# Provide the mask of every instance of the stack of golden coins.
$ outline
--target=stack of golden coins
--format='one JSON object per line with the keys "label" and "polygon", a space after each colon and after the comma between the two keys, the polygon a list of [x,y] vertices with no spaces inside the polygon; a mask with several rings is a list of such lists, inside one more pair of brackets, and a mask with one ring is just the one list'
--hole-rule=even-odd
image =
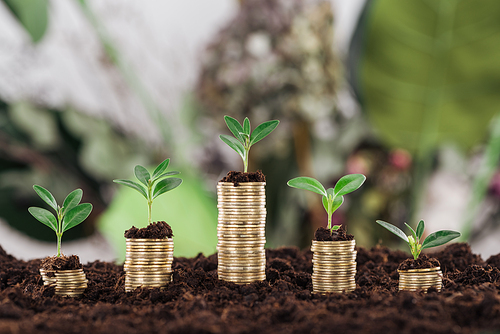
{"label": "stack of golden coins", "polygon": [[164,239],[131,239],[126,239],[126,259],[124,265],[124,269],[126,274],[125,279],[125,291],[128,292],[140,287],[146,287],[150,288],[157,287],[165,287],[172,279],[172,268],[174,243],[172,238]]}
{"label": "stack of golden coins", "polygon": [[356,287],[355,279],[356,269],[356,261],[355,240],[349,241],[317,241],[313,240],[311,250],[313,253],[313,273],[312,277],[313,293],[318,294],[322,294],[331,292],[340,293],[353,291]]}
{"label": "stack of golden coins", "polygon": [[409,291],[413,291],[424,290],[426,293],[428,288],[433,287],[440,291],[442,286],[442,279],[443,275],[439,267],[433,267],[435,268],[416,269],[402,270],[398,270],[399,276],[399,291],[404,290]]}
{"label": "stack of golden coins", "polygon": [[266,261],[264,246],[266,241],[265,236],[266,211],[265,182],[256,182],[240,183],[236,188],[232,182],[219,182],[217,186],[218,202],[218,276],[220,280],[230,281],[239,284],[244,284],[266,279],[265,271]]}
{"label": "stack of golden coins", "polygon": [[55,294],[58,295],[73,297],[76,297],[81,295],[87,287],[87,281],[86,276],[82,269],[72,270],[66,270],[46,271],[43,269],[39,269],[45,286],[55,286]]}

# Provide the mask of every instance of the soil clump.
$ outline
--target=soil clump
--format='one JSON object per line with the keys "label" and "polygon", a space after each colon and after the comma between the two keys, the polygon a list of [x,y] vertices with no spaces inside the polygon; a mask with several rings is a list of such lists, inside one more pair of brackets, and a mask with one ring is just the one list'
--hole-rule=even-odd
{"label": "soil clump", "polygon": [[226,176],[222,178],[219,182],[229,182],[234,183],[235,188],[236,187],[241,183],[256,182],[266,182],[266,179],[264,174],[259,170],[257,172],[243,173],[245,172],[235,171],[229,171]]}
{"label": "soil clump", "polygon": [[171,238],[173,237],[173,233],[172,229],[169,224],[164,221],[160,221],[151,223],[146,227],[139,229],[133,226],[129,229],[125,231],[124,236],[128,239],[160,239]]}
{"label": "soil clump", "polygon": [[440,262],[435,258],[428,257],[426,254],[420,254],[418,258],[418,259],[409,258],[405,260],[399,265],[398,270],[423,269],[439,267],[440,266]]}
{"label": "soil clump", "polygon": [[455,268],[443,274],[443,288],[440,293],[431,288],[428,293],[418,292],[398,291],[398,267],[410,254],[380,246],[369,249],[358,247],[356,280],[357,286],[353,292],[344,294],[315,295],[311,293],[312,254],[309,249],[303,250],[293,247],[266,250],[266,270],[267,280],[246,285],[240,285],[217,280],[217,254],[206,256],[200,254],[193,258],[175,257],[173,264],[173,280],[166,289],[139,289],[125,294],[123,266],[99,261],[92,262],[83,266],[88,280],[88,287],[80,298],[67,298],[55,295],[54,288],[44,286],[38,270],[42,260],[22,261],[8,255],[0,247],[0,333],[140,333],[260,333],[264,334],[299,333],[327,333],[333,330],[342,333],[463,333],[494,332],[500,330],[500,269],[490,264],[477,264],[477,259],[464,244],[450,246],[431,256],[444,263],[457,248],[468,251],[462,259],[456,259]]}
{"label": "soil clump", "polygon": [[323,227],[319,227],[316,231],[314,235],[314,240],[319,241],[349,241],[354,240],[354,236],[351,234],[347,234],[346,230],[345,230],[344,226],[339,226],[341,227],[337,230],[332,232],[328,229]]}
{"label": "soil clump", "polygon": [[44,269],[45,271],[74,270],[83,268],[83,266],[80,262],[80,258],[76,255],[66,256],[62,255],[61,257],[54,256],[43,259],[41,263],[41,269]]}

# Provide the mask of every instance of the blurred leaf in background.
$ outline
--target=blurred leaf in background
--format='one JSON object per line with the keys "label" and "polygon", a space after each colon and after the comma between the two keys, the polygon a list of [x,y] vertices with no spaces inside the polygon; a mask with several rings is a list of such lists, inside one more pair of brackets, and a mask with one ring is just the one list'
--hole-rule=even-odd
{"label": "blurred leaf in background", "polygon": [[39,42],[47,30],[48,22],[48,0],[2,0],[3,2],[24,28],[29,35],[34,43]]}
{"label": "blurred leaf in background", "polygon": [[351,49],[351,66],[353,85],[367,115],[380,136],[391,146],[423,154],[435,148],[438,143],[453,141],[465,149],[469,149],[487,138],[487,128],[492,118],[500,109],[500,19],[500,2],[495,0],[471,1],[437,1],[417,0],[408,2],[395,0],[373,0],[367,4]]}
{"label": "blurred leaf in background", "polygon": [[[174,251],[174,256],[195,257],[200,251],[207,256],[216,252],[217,236],[217,211],[215,198],[206,192],[199,177],[184,173],[185,169],[177,168],[183,172],[179,175],[183,180],[182,185],[173,192],[166,194],[155,199],[155,203],[152,208],[152,215],[153,221],[166,221],[173,229],[175,246]],[[121,186],[108,209],[99,219],[100,230],[113,244],[119,257],[118,262],[125,260],[125,244],[124,231],[133,226],[140,228],[148,225],[147,201],[134,190]]]}

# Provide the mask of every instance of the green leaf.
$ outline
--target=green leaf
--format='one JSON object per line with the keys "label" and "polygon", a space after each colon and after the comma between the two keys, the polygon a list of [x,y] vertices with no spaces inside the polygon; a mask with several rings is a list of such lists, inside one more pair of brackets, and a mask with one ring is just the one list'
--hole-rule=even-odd
{"label": "green leaf", "polygon": [[153,173],[152,178],[154,180],[156,180],[167,168],[169,164],[170,160],[171,159],[165,159],[164,161],[157,166]]}
{"label": "green leaf", "polygon": [[176,175],[181,173],[178,171],[171,171],[166,173],[165,173],[157,177],[156,180],[166,177]]}
{"label": "green leaf", "polygon": [[158,183],[157,183],[153,191],[153,199],[164,193],[174,189],[179,186],[182,182],[182,179],[178,178],[170,178],[159,181]]}
{"label": "green leaf", "polygon": [[423,220],[420,220],[417,226],[416,233],[418,239],[421,239],[424,232],[425,225]]}
{"label": "green leaf", "polygon": [[356,190],[365,182],[366,178],[364,175],[360,174],[350,174],[342,177],[336,184],[334,188],[334,192],[336,196],[341,196],[352,192]]}
{"label": "green leaf", "polygon": [[251,129],[250,122],[247,116],[244,120],[243,127],[243,131],[246,135],[250,137]]}
{"label": "green leaf", "polygon": [[273,121],[268,121],[261,124],[252,132],[250,139],[250,144],[252,145],[256,143],[264,138],[268,135],[278,126],[279,122],[278,120],[271,120]]}
{"label": "green leaf", "polygon": [[430,234],[427,237],[424,241],[422,245],[422,249],[424,249],[439,246],[444,244],[456,238],[460,237],[461,234],[459,232],[450,230],[442,230]]}
{"label": "green leaf", "polygon": [[146,168],[140,165],[136,165],[134,169],[134,173],[138,180],[142,183],[147,187],[148,187],[148,182],[151,178],[151,176],[149,172],[148,172]]}
{"label": "green leaf", "polygon": [[45,34],[48,24],[48,0],[3,0],[3,1],[7,7],[23,26],[30,36],[34,43],[38,42],[43,36]]}
{"label": "green leaf", "polygon": [[405,241],[405,242],[409,243],[408,237],[406,235],[402,230],[395,226],[391,224],[384,221],[379,220],[375,221],[380,225],[382,226]]}
{"label": "green leaf", "polygon": [[83,192],[81,189],[77,189],[68,194],[63,203],[62,210],[63,215],[67,213],[68,211],[77,206],[80,202],[83,196]]}
{"label": "green leaf", "polygon": [[332,226],[331,230],[334,231],[338,230],[341,226],[342,225],[335,225],[333,226]]}
{"label": "green leaf", "polygon": [[58,211],[58,207],[55,199],[51,193],[46,189],[38,185],[34,185],[33,188],[38,195],[50,206],[57,212]]}
{"label": "green leaf", "polygon": [[45,209],[36,207],[29,207],[28,210],[31,215],[39,221],[49,227],[57,233],[57,222],[56,218],[52,213]]}
{"label": "green leaf", "polygon": [[243,144],[233,137],[226,135],[219,135],[220,139],[239,154],[244,161],[245,159],[245,150],[243,146]]}
{"label": "green leaf", "polygon": [[147,199],[147,194],[146,190],[142,185],[137,183],[133,181],[122,179],[115,179],[117,180],[113,180],[113,182],[129,187],[138,191]]}
{"label": "green leaf", "polygon": [[78,205],[72,209],[64,216],[63,220],[62,229],[62,233],[81,223],[89,216],[92,210],[92,205],[89,203],[84,203]]}
{"label": "green leaf", "polygon": [[495,19],[500,11],[500,0],[483,0],[479,4],[473,1],[414,1],[386,0],[368,2],[351,44],[350,56],[353,84],[370,121],[376,129],[381,138],[394,147],[425,153],[440,143],[452,142],[466,149],[482,142],[489,123],[498,110],[500,99],[497,88],[500,84],[500,64],[498,57],[500,50],[500,20]]}
{"label": "green leaf", "polygon": [[245,142],[243,136],[240,134],[244,132],[242,125],[234,118],[226,115],[224,118],[226,124],[231,132],[242,144]]}
{"label": "green leaf", "polygon": [[313,178],[309,177],[298,177],[288,181],[287,184],[291,187],[297,188],[299,189],[308,190],[319,194],[327,197],[327,193],[323,185],[318,181]]}
{"label": "green leaf", "polygon": [[342,196],[336,196],[333,202],[332,209],[332,214],[342,205],[344,201],[344,197]]}
{"label": "green leaf", "polygon": [[417,242],[418,238],[417,239],[417,235],[413,228],[408,224],[405,222],[404,224],[409,228],[414,238],[415,242]]}

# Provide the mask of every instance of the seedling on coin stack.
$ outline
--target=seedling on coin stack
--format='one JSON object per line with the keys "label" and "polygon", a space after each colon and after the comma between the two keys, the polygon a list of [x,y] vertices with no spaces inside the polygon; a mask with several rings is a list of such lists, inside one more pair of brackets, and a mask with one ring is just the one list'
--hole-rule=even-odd
{"label": "seedling on coin stack", "polygon": [[234,137],[227,135],[220,135],[220,139],[239,154],[243,161],[244,172],[231,171],[217,184],[218,204],[218,275],[219,279],[242,284],[265,280],[265,227],[266,219],[265,176],[259,171],[252,173],[248,173],[248,164],[250,147],[270,134],[279,124],[278,120],[267,121],[259,125],[252,131],[249,119],[245,118],[242,125],[235,119],[229,116],[224,116],[225,122]]}
{"label": "seedling on coin stack", "polygon": [[45,203],[46,203],[55,211],[55,215],[43,208],[33,207],[28,208],[29,213],[42,223],[50,228],[56,233],[57,241],[57,255],[43,260],[40,271],[45,285],[55,285],[55,294],[74,297],[81,295],[87,286],[87,280],[78,257],[74,255],[70,257],[63,256],[61,252],[61,245],[63,233],[68,230],[82,223],[90,214],[93,206],[89,203],[84,203],[80,204],[83,194],[82,189],[77,189],[71,192],[65,199],[61,207],[58,205],[53,195],[46,189],[38,185],[33,186],[35,191]]}
{"label": "seedling on coin stack", "polygon": [[400,275],[399,284],[399,290],[406,290],[413,291],[422,290],[427,291],[428,288],[433,287],[440,291],[442,284],[442,274],[438,260],[434,258],[429,258],[426,256],[419,258],[421,251],[425,249],[443,245],[456,238],[460,237],[460,232],[449,230],[442,230],[430,234],[421,242],[424,233],[425,223],[421,219],[415,231],[408,223],[404,223],[411,232],[408,236],[399,228],[385,221],[377,220],[376,222],[406,242],[409,246],[413,259],[408,259],[401,263],[398,270]]}
{"label": "seedling on coin stack", "polygon": [[322,202],[328,216],[327,228],[319,227],[315,234],[315,240],[313,240],[311,250],[313,253],[313,273],[312,277],[313,289],[313,293],[323,294],[330,292],[348,292],[355,289],[356,260],[355,241],[353,235],[348,235],[341,225],[332,225],[332,214],[343,204],[344,200],[343,196],[356,190],[365,182],[366,178],[363,174],[350,174],[342,177],[333,188],[326,189],[320,182],[310,177],[298,177],[288,181],[288,186],[296,188],[306,190],[322,195]]}
{"label": "seedling on coin stack", "polygon": [[126,244],[126,258],[124,269],[126,273],[125,282],[125,291],[131,291],[139,287],[164,287],[171,281],[173,254],[174,245],[172,229],[165,221],[152,222],[152,205],[155,198],[178,187],[183,181],[179,178],[173,178],[180,172],[174,171],[166,172],[171,159],[166,159],[156,167],[152,174],[144,167],[140,165],[135,166],[134,173],[139,182],[121,179],[114,180],[114,182],[131,188],[137,191],[147,200],[148,208],[148,221],[149,225],[145,228],[139,229],[133,227],[125,232]]}

